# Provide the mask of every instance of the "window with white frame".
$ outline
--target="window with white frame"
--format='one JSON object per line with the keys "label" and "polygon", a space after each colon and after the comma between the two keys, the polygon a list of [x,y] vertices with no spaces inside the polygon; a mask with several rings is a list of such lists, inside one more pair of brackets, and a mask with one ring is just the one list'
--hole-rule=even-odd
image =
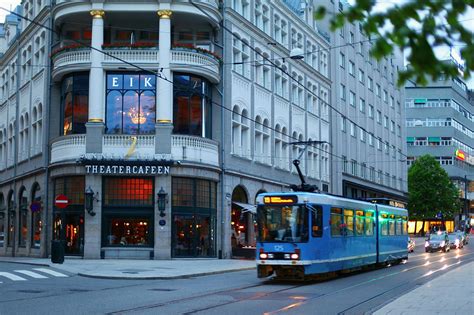
{"label": "window with white frame", "polygon": [[245,18],[248,19],[250,19],[250,5],[249,0],[233,0],[233,6],[234,10]]}
{"label": "window with white frame", "polygon": [[380,138],[377,138],[376,140],[377,144],[377,148],[378,150],[382,150],[382,142]]}
{"label": "window with white frame", "polygon": [[389,143],[386,141],[384,144],[384,152],[387,154],[389,154]]}
{"label": "window with white frame", "polygon": [[8,133],[8,143],[7,150],[8,154],[7,161],[7,167],[12,166],[14,162],[15,142],[15,130],[14,126],[16,122],[17,121],[14,121],[9,124]]}
{"label": "window with white frame", "polygon": [[347,130],[347,126],[346,128],[347,123],[347,119],[345,117],[341,117],[340,122],[341,120],[341,130],[342,132],[346,132]]}
{"label": "window with white frame", "polygon": [[274,163],[275,167],[283,169],[284,167],[284,163],[285,163],[283,155],[283,136],[282,129],[279,123],[275,127],[274,145],[274,149],[275,153],[274,152],[275,159]]}
{"label": "window with white frame", "polygon": [[364,84],[365,82],[364,83],[365,78],[365,74],[363,70],[359,69],[358,72],[358,78],[360,83]]}
{"label": "window with white frame", "polygon": [[401,137],[401,126],[397,124],[397,133],[398,137]]}
{"label": "window with white frame", "polygon": [[319,70],[318,65],[318,59],[319,49],[317,45],[313,45],[311,51],[309,52],[308,59],[311,59],[311,65],[314,69]]}
{"label": "window with white frame", "polygon": [[243,76],[250,78],[250,68],[249,59],[250,61],[249,52],[249,48],[248,44],[246,40],[242,40],[239,38],[233,37],[233,70]]}
{"label": "window with white frame", "polygon": [[320,73],[327,77],[328,73],[328,56],[327,51],[323,50],[322,52],[321,50],[320,63]]}
{"label": "window with white frame", "polygon": [[269,123],[268,119],[263,119],[258,115],[255,119],[255,148],[254,152],[255,160],[262,163],[268,163],[271,161],[270,156],[270,130]]}
{"label": "window with white frame", "polygon": [[347,158],[346,156],[342,156],[341,159],[342,159],[341,164],[342,162],[342,171],[345,173],[347,173],[348,169],[348,165],[347,165],[348,163]]}
{"label": "window with white frame", "polygon": [[365,132],[362,128],[358,129],[360,130],[360,141],[365,142]]}
{"label": "window with white frame", "polygon": [[[314,145],[309,145],[307,148],[307,176],[314,178],[319,178],[320,174],[319,173],[318,156],[317,149]],[[312,141],[311,137],[308,141]]]}
{"label": "window with white frame", "polygon": [[390,122],[390,131],[394,133],[395,131],[395,123],[392,119]]}
{"label": "window with white frame", "polygon": [[387,103],[388,101],[388,94],[386,90],[383,90],[383,101]]}
{"label": "window with white frame", "polygon": [[340,51],[339,58],[339,65],[341,68],[345,68],[345,55],[341,52]]}
{"label": "window with white frame", "polygon": [[365,163],[361,163],[360,167],[361,171],[360,175],[362,178],[366,178],[367,174],[366,175],[367,171],[367,164]]}
{"label": "window with white frame", "polygon": [[379,84],[376,84],[376,95],[380,97],[381,95],[381,88]]}
{"label": "window with white frame", "polygon": [[372,119],[374,118],[374,109],[373,105],[371,105],[369,104],[368,110],[368,114],[369,118],[373,118]]}
{"label": "window with white frame", "polygon": [[394,105],[394,98],[392,95],[389,100],[389,104],[391,108],[392,107],[393,109]]}
{"label": "window with white frame", "polygon": [[256,83],[268,89],[270,88],[271,84],[270,79],[271,81],[271,70],[270,68],[265,61],[269,58],[268,54],[264,52],[256,52],[255,57],[255,58],[258,62],[255,67],[255,74],[256,78],[255,79]]}
{"label": "window with white frame", "polygon": [[369,170],[369,178],[371,181],[375,181],[375,169],[374,167],[370,167]]}
{"label": "window with white frame", "polygon": [[354,33],[352,32],[350,32],[349,37],[349,42],[350,44],[354,44],[355,40]]}
{"label": "window with white frame", "polygon": [[364,114],[366,105],[365,103],[365,100],[361,98],[360,97],[359,104],[359,108],[360,112],[363,112]]}
{"label": "window with white frame", "polygon": [[388,128],[388,123],[389,119],[388,116],[384,116],[383,126],[386,128]]}
{"label": "window with white frame", "polygon": [[355,176],[358,176],[357,165],[357,161],[355,160],[351,160],[351,174]]}
{"label": "window with white frame", "polygon": [[243,157],[250,158],[250,127],[247,110],[243,109],[241,110],[236,104],[233,109],[232,116],[232,153]]}
{"label": "window with white frame", "polygon": [[324,88],[325,87],[320,87],[320,95],[321,117],[324,119],[328,120],[329,118],[329,93],[328,89]]}
{"label": "window with white frame", "polygon": [[355,66],[354,62],[350,61],[349,62],[349,68],[348,70],[350,75],[354,76],[355,74]]}
{"label": "window with white frame", "polygon": [[368,89],[372,91],[373,89],[373,80],[369,75],[367,80],[368,84]]}
{"label": "window with white frame", "polygon": [[374,146],[373,140],[373,136],[370,132],[368,135],[368,142],[370,146]]}
{"label": "window with white frame", "polygon": [[377,110],[377,112],[376,119],[377,123],[381,124],[382,120],[382,114],[380,110]]}
{"label": "window with white frame", "polygon": [[349,103],[350,105],[355,107],[355,101],[356,97],[354,92],[353,91],[349,91]]}
{"label": "window with white frame", "polygon": [[0,170],[3,169],[5,169],[6,165],[6,129],[4,128],[2,129],[0,129]]}
{"label": "window with white frame", "polygon": [[346,98],[346,92],[345,85],[341,84],[340,83],[339,95],[342,100],[345,100]]}
{"label": "window with white frame", "polygon": [[355,137],[356,136],[355,133],[356,128],[354,123],[352,122],[350,122],[350,132],[351,136]]}
{"label": "window with white frame", "polygon": [[42,151],[42,105],[40,102],[38,105],[33,107],[32,116],[32,128],[31,145],[31,149],[32,155],[36,154]]}

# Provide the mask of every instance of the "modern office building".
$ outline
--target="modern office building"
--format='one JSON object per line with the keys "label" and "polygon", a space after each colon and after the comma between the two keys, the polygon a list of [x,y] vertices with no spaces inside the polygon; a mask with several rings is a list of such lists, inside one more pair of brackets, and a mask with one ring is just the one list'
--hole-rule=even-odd
{"label": "modern office building", "polygon": [[[411,165],[420,155],[429,154],[435,157],[446,171],[459,190],[463,209],[461,216],[454,218],[456,223],[459,219],[464,220],[470,212],[474,213],[474,205],[470,204],[474,197],[474,144],[473,136],[474,132],[474,96],[473,91],[468,89],[465,83],[459,78],[447,80],[432,81],[425,86],[418,86],[409,81],[406,87],[406,101],[405,99],[408,155],[408,164]],[[462,62],[453,58],[445,62],[454,62],[462,68]]]}
{"label": "modern office building", "polygon": [[[404,112],[402,105],[405,91],[397,86],[397,73],[403,66],[403,58],[401,53],[396,52],[391,56],[378,61],[370,56],[371,41],[364,33],[359,23],[349,23],[331,35],[331,75],[332,85],[331,102],[335,108],[331,112],[331,138],[333,158],[332,163],[332,193],[355,198],[386,198],[403,202],[407,202],[407,175]],[[323,1],[329,12],[339,13],[350,5],[345,1]],[[328,31],[329,26],[326,19],[321,25],[322,29]]]}
{"label": "modern office building", "polygon": [[[0,34],[0,101],[0,255],[45,257],[50,254],[50,240],[65,240],[66,254],[92,258],[125,258],[164,259],[174,257],[230,257],[243,254],[255,245],[254,203],[256,195],[263,191],[289,191],[288,185],[300,182],[291,161],[300,156],[302,170],[308,181],[326,191],[331,191],[330,160],[330,134],[331,70],[328,38],[318,32],[313,16],[313,5],[300,6],[300,1],[216,0],[188,1],[92,1],[66,0],[48,1],[24,0],[16,12],[8,17]],[[313,140],[315,145],[304,147],[290,142]],[[289,57],[292,51],[301,51],[305,54]]]}

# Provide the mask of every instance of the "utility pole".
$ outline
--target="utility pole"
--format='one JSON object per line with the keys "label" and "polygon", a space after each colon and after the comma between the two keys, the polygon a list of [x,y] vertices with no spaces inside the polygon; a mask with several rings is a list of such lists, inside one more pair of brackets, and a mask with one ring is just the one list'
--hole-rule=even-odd
{"label": "utility pole", "polygon": [[465,186],[464,189],[464,196],[465,200],[464,205],[464,212],[465,218],[467,218],[469,206],[468,203],[468,199],[467,195],[468,189],[468,185],[467,174],[465,174],[464,179]]}

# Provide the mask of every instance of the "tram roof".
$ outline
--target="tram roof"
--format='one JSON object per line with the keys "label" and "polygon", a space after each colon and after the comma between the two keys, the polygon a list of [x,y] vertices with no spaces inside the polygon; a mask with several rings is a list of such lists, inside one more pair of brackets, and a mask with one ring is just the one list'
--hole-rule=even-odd
{"label": "tram roof", "polygon": [[396,214],[406,214],[407,210],[406,209],[394,207],[389,205],[372,203],[367,201],[354,199],[328,194],[305,192],[286,192],[278,193],[263,193],[258,195],[256,201],[257,205],[264,205],[263,198],[267,196],[280,196],[284,197],[297,196],[298,203],[302,203],[331,204],[351,207],[358,208],[362,207],[365,209],[375,209],[376,205],[380,210],[384,210],[392,212]]}

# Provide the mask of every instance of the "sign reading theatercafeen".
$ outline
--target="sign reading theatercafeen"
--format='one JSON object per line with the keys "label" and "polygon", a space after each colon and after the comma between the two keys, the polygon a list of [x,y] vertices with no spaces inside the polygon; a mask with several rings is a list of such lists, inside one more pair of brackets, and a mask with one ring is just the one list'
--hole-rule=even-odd
{"label": "sign reading theatercafeen", "polygon": [[170,171],[170,166],[164,165],[89,165],[85,164],[86,174],[107,174],[130,175],[169,175]]}

